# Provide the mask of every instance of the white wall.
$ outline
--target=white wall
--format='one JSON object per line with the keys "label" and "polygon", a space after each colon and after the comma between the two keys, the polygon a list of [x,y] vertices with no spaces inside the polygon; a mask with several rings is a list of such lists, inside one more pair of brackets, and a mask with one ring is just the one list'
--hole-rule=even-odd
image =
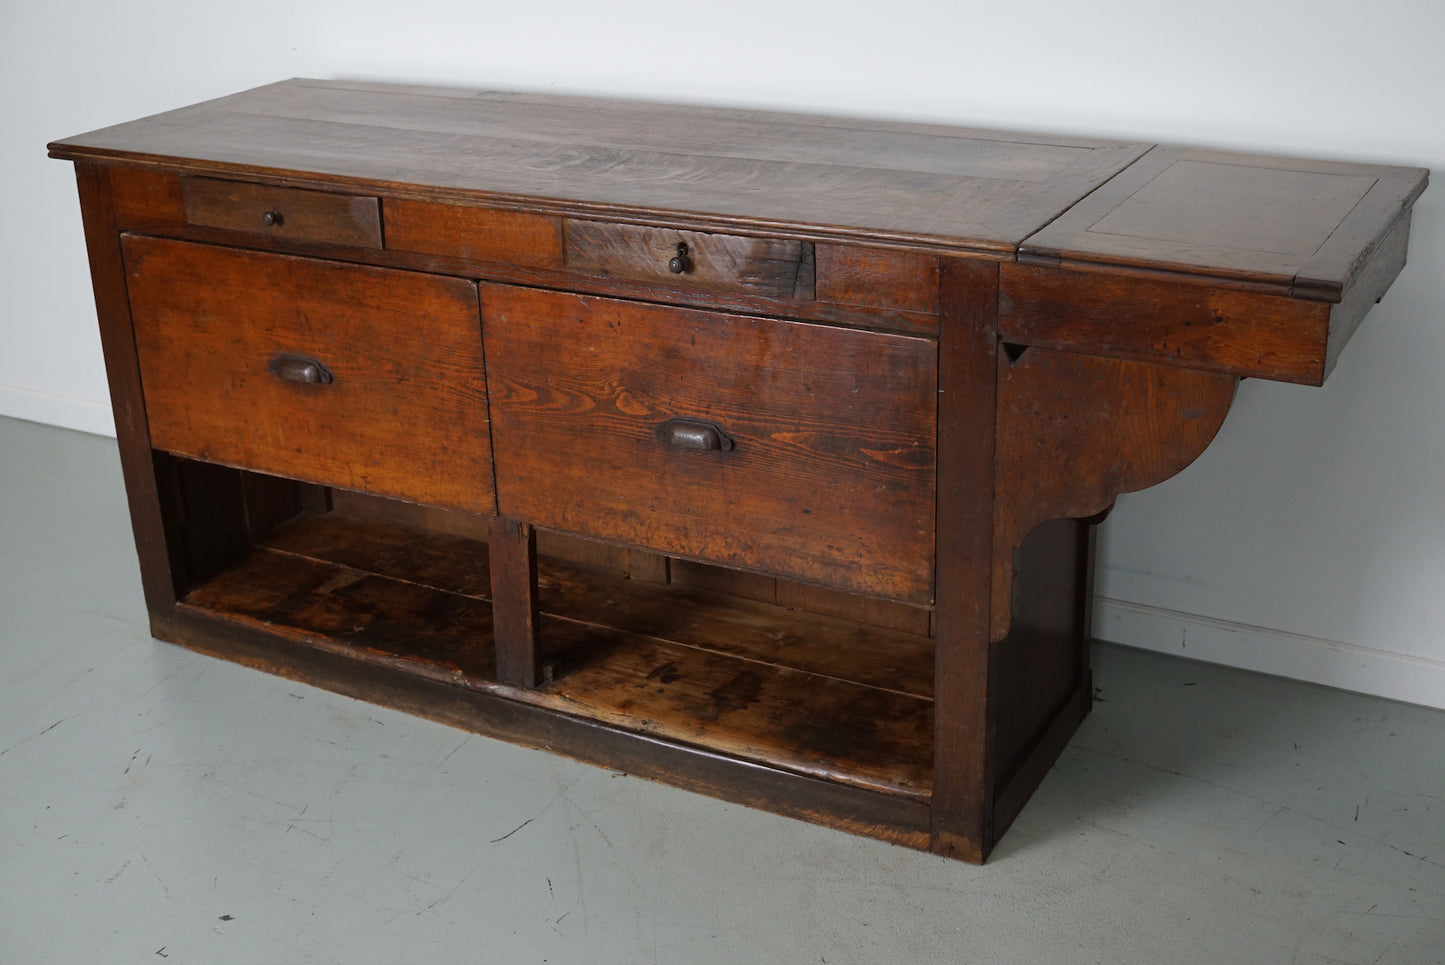
{"label": "white wall", "polygon": [[[48,140],[288,76],[364,78],[582,92],[961,122],[1445,168],[1445,18],[1435,0],[1210,0],[1206,3],[923,0],[689,3],[629,0],[524,4],[491,0],[257,0],[240,6],[162,0],[26,3],[0,2],[0,176],[6,202],[0,224],[0,412],[102,433],[111,431],[71,171],[43,155]],[[1218,441],[1193,467],[1154,491],[1122,498],[1101,539],[1097,633],[1099,637],[1445,707],[1445,186],[1436,186],[1417,206],[1409,267],[1362,329],[1324,390],[1247,381]]]}

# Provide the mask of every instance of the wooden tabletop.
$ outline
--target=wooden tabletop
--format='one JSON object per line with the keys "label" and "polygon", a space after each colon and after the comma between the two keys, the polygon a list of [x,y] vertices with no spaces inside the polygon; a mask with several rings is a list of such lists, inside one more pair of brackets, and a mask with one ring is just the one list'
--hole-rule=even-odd
{"label": "wooden tabletop", "polygon": [[940,126],[574,97],[295,79],[55,142],[50,154],[64,159],[121,161],[194,173],[225,173],[267,180],[410,196],[422,192],[523,209],[626,218],[654,223],[793,234],[1054,264],[1113,265],[1241,282],[1311,300],[1338,301],[1371,252],[1424,189],[1428,172],[1421,169],[1294,160],[1187,150],[1138,143],[986,131]]}

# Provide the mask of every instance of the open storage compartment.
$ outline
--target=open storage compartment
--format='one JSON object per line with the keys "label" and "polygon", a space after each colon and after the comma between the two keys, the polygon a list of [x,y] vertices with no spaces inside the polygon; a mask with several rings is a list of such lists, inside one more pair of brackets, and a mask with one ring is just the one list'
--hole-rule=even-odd
{"label": "open storage compartment", "polygon": [[[193,582],[179,598],[175,614],[182,622],[224,624],[230,636],[240,628],[269,650],[259,662],[280,670],[307,652],[329,654],[351,666],[394,677],[397,685],[423,681],[456,689],[460,701],[494,701],[648,738],[755,768],[926,809],[933,773],[932,647],[927,610],[786,583],[781,593],[771,578],[663,558],[554,533],[538,539],[539,653],[544,677],[533,690],[497,682],[486,517],[310,485],[158,454],[178,486],[178,534]],[[719,591],[726,586],[747,594],[808,601],[852,619]],[[627,767],[611,756],[573,747],[572,756]],[[457,723],[483,733],[493,733],[483,714]],[[311,673],[292,673],[348,693]],[[915,631],[876,623],[911,624]]]}

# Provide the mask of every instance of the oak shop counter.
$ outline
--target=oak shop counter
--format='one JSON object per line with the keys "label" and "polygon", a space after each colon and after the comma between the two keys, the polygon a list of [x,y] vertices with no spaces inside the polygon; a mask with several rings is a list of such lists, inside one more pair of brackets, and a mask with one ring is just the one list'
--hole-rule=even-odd
{"label": "oak shop counter", "polygon": [[74,161],[145,597],[156,637],[466,728],[793,816],[972,861],[983,861],[1088,711],[1092,525],[1117,497],[1173,476],[1207,447],[1244,376],[1321,384],[1361,318],[1399,273],[1425,171],[932,126],[519,94],[293,80],[50,144],[51,156]]}

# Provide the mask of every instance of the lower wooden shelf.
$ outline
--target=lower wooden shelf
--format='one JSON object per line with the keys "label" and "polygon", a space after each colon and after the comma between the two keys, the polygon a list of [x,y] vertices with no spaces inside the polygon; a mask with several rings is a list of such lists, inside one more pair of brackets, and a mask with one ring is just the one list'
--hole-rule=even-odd
{"label": "lower wooden shelf", "polygon": [[[190,591],[178,605],[178,616],[258,631],[277,643],[317,650],[375,670],[458,688],[476,700],[494,700],[712,757],[890,800],[907,816],[883,824],[920,824],[924,848],[933,769],[932,638],[681,586],[643,582],[602,569],[546,557],[539,561],[542,654],[548,679],[534,691],[495,682],[487,545],[477,540],[333,511],[302,515],[267,534],[239,560]],[[755,799],[742,781],[731,798],[825,821],[830,807],[795,796],[786,808]],[[617,767],[617,754],[549,744],[552,749]],[[865,818],[855,830],[896,839]],[[467,727],[493,732],[481,710]],[[183,643],[197,644],[196,634],[180,634]],[[827,823],[848,827],[840,815]]]}

